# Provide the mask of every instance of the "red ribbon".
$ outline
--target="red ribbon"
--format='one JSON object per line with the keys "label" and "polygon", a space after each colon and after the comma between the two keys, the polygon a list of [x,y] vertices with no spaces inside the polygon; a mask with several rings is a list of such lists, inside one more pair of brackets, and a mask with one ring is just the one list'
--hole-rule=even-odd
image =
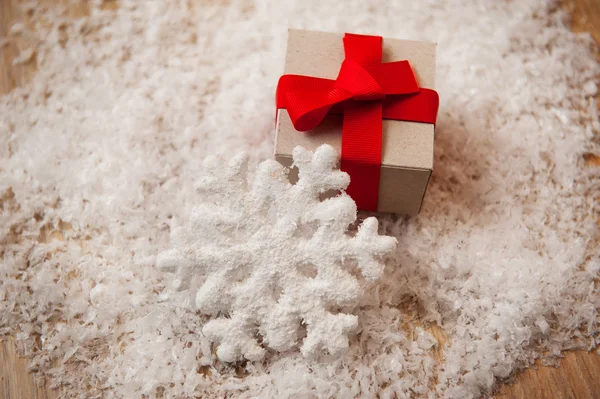
{"label": "red ribbon", "polygon": [[382,63],[382,38],[378,36],[355,35],[346,33],[343,39],[345,52],[345,57],[337,78],[333,80],[299,75],[282,75],[279,81],[276,98],[277,108],[286,109],[296,130],[303,131],[311,130],[320,124],[328,113],[343,114],[341,168],[351,176],[351,182],[346,191],[356,202],[359,210],[377,211],[381,162],[382,134],[382,118],[435,124],[439,103],[438,94],[434,90],[419,88],[415,75],[408,61]]}

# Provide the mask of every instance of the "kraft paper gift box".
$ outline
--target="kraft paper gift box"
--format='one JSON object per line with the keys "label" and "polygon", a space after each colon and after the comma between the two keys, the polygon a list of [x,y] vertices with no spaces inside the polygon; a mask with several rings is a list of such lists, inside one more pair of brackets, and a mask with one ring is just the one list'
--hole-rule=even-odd
{"label": "kraft paper gift box", "polygon": [[[378,212],[414,215],[420,210],[433,167],[434,135],[434,125],[430,123],[411,122],[402,120],[382,119],[381,163],[378,196],[376,200]],[[289,29],[284,73],[330,79],[336,79],[345,55],[342,34]],[[340,154],[342,145],[342,115],[328,114],[318,126],[310,131],[300,132],[295,129],[287,110],[279,108],[277,112],[275,147],[275,159],[288,168],[292,165],[292,149],[299,145],[312,150],[324,143],[331,144]],[[420,88],[435,89],[436,43],[412,41],[382,38],[382,63],[405,60],[409,61]],[[298,179],[293,170],[290,174],[290,180]]]}

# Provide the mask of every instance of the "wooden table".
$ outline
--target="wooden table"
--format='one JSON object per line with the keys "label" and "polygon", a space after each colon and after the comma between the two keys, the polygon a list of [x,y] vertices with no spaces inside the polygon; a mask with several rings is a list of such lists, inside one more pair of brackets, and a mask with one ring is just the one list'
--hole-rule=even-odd
{"label": "wooden table", "polygon": [[[600,398],[600,355],[578,351],[566,353],[559,368],[545,367],[537,365],[518,374],[512,383],[499,385],[496,399],[575,398]],[[51,399],[60,397],[60,392],[51,390],[42,377],[27,372],[27,360],[18,356],[16,343],[9,339],[2,342],[0,349],[0,399],[19,398]],[[0,49],[0,94],[7,92],[29,80],[36,73],[34,58],[21,65],[13,65],[12,61],[27,44],[18,40]],[[573,30],[577,32],[585,31],[590,32],[598,43],[600,43],[600,0],[566,0],[564,6],[571,10],[573,17]],[[19,0],[0,0],[0,38],[5,37],[13,23],[20,20],[26,21],[28,16],[20,14],[17,4]],[[84,15],[89,11],[84,3],[69,8],[69,15],[74,16]],[[586,164],[600,165],[600,154],[585,154]],[[66,4],[66,0],[47,0],[41,2],[49,5]],[[432,328],[434,335],[443,342],[445,338],[438,329]],[[107,2],[106,6],[112,8],[116,7],[115,3]]]}

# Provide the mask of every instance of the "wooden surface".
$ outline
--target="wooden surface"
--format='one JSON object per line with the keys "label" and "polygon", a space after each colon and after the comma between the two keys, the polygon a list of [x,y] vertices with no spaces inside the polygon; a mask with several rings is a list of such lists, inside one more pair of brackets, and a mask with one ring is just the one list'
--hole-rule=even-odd
{"label": "wooden surface", "polygon": [[18,356],[17,351],[17,345],[12,341],[3,341],[0,350],[0,398],[5,399],[52,399],[59,398],[59,392],[55,390],[51,390],[42,377],[28,372],[28,359]]}
{"label": "wooden surface", "polygon": [[[577,399],[600,398],[600,355],[579,351],[566,353],[560,368],[537,366],[528,369],[516,376],[514,383],[499,385],[496,399],[531,399],[554,398]],[[32,44],[27,37],[18,37],[3,45],[1,40],[7,36],[13,24],[18,21],[27,22],[27,15],[19,11],[17,5],[20,0],[0,0],[0,94],[7,92],[29,80],[35,73],[35,54],[24,64],[13,65],[13,60]],[[16,343],[10,339],[5,339],[0,346],[0,399],[18,398],[29,399],[51,399],[60,397],[60,391],[51,390],[43,378],[28,372],[27,360],[18,356]],[[600,0],[570,0],[565,6],[569,8],[573,16],[573,30],[577,32],[588,31],[600,44]],[[80,4],[75,6],[71,5],[67,13],[72,16],[86,15],[88,9],[85,5]],[[586,165],[600,165],[600,154],[585,154]],[[42,0],[41,5],[52,6],[67,4],[67,0]],[[432,328],[431,332],[443,343],[445,338],[439,329]],[[108,2],[108,7],[115,7],[115,2]]]}

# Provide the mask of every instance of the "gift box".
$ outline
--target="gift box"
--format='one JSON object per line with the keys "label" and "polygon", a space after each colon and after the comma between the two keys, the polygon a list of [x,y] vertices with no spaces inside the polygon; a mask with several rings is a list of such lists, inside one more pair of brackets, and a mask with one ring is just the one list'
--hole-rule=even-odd
{"label": "gift box", "polygon": [[[278,83],[275,149],[275,158],[285,166],[291,167],[293,147],[300,145],[312,151],[325,142],[331,145],[341,154],[341,168],[350,174],[351,182],[347,192],[356,201],[359,210],[373,211],[412,215],[419,212],[433,168],[434,126],[439,101],[435,89],[435,67],[436,43],[390,39],[373,36],[330,33],[289,29],[284,74]],[[290,179],[296,179],[292,170]]]}

